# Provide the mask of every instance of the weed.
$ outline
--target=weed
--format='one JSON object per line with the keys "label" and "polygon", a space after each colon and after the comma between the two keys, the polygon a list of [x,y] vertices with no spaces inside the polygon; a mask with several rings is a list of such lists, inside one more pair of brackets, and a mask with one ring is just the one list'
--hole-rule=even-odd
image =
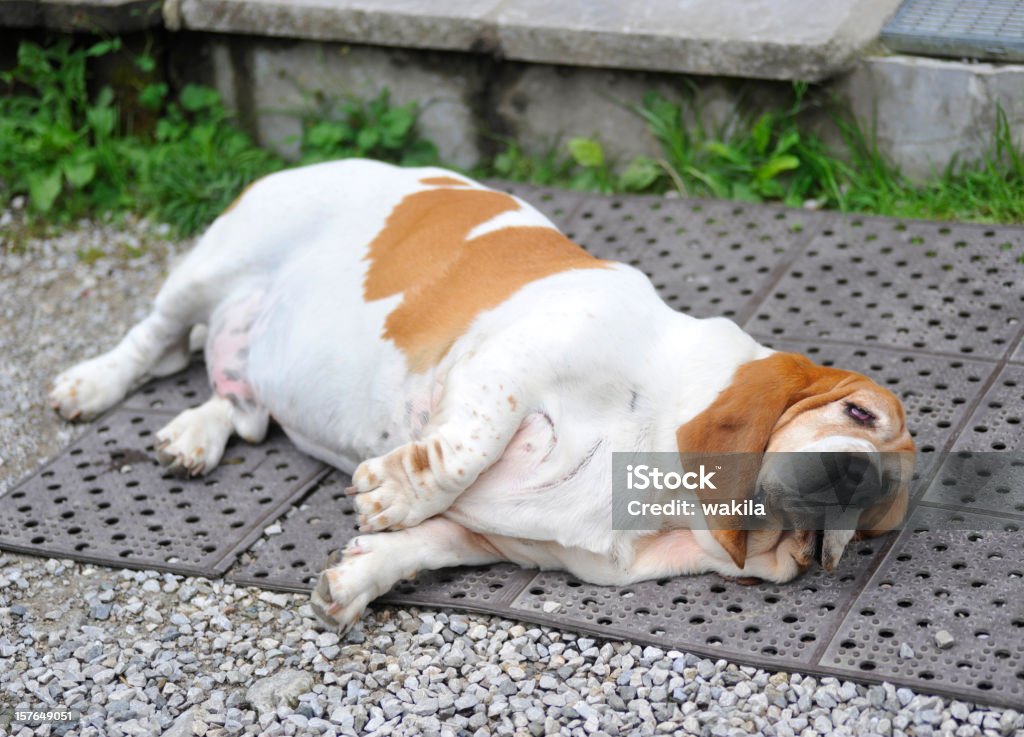
{"label": "weed", "polygon": [[[257,145],[235,125],[215,90],[190,84],[175,92],[152,76],[157,62],[146,53],[134,60],[143,80],[135,91],[144,114],[138,118],[121,111],[110,87],[88,92],[89,61],[121,49],[116,39],[78,48],[66,39],[46,48],[26,41],[19,46],[17,67],[0,75],[8,94],[0,96],[0,196],[26,195],[31,227],[134,210],[156,217],[182,235],[194,234],[214,219],[249,181],[290,165]],[[505,141],[505,151],[474,169],[473,174],[582,190],[658,193],[677,189],[682,195],[779,202],[798,207],[812,201],[819,207],[906,217],[1009,222],[1024,221],[1024,158],[1004,111],[999,110],[991,148],[979,162],[953,162],[922,184],[909,180],[880,152],[873,130],[866,130],[845,114],[833,114],[844,145],[835,152],[803,124],[807,86],[795,83],[791,102],[781,109],[754,115],[739,111],[721,124],[707,123],[698,93],[686,89],[676,102],[652,92],[630,109],[643,120],[660,147],[660,156],[639,156],[619,167],[596,139],[576,137],[563,146],[552,144],[539,155],[527,154],[515,141]],[[386,89],[373,99],[314,100],[310,107],[296,113],[301,122],[300,164],[357,156],[410,165],[440,164],[437,147],[419,134],[417,104],[393,105]]]}
{"label": "weed", "polygon": [[[165,82],[153,81],[137,89],[138,104],[155,118],[155,125],[135,130],[125,122],[110,88],[104,87],[91,97],[87,91],[89,60],[120,49],[116,39],[77,49],[66,39],[47,48],[25,41],[19,47],[17,67],[0,77],[11,93],[0,97],[0,191],[6,198],[25,194],[31,218],[60,223],[134,210],[170,224],[178,235],[191,235],[209,224],[253,180],[289,165],[279,157],[257,145],[234,124],[215,89],[187,84],[175,95]],[[408,165],[437,163],[437,147],[417,134],[417,105],[392,106],[387,90],[368,102],[350,99],[331,109],[303,116],[302,163],[355,156],[371,157]],[[151,73],[157,65],[152,57],[143,55],[134,60],[141,73]]]}
{"label": "weed", "polygon": [[385,88],[376,98],[366,101],[348,96],[339,102],[323,101],[316,110],[301,114],[302,132],[301,147],[301,163],[305,164],[351,157],[372,158],[408,166],[423,166],[437,164],[439,160],[436,145],[420,136],[416,127],[418,108],[416,103],[393,107],[390,101],[389,91]]}
{"label": "weed", "polygon": [[0,75],[0,81],[13,88],[26,89],[29,93],[0,96],[0,177],[5,183],[8,196],[19,193],[28,194],[31,210],[64,221],[94,211],[118,210],[128,205],[129,176],[122,163],[123,152],[118,140],[118,118],[111,89],[103,88],[90,100],[86,86],[86,66],[88,59],[114,51],[120,45],[115,41],[100,42],[84,49],[72,50],[70,41],[64,40],[48,49],[24,41],[19,47],[17,67]]}

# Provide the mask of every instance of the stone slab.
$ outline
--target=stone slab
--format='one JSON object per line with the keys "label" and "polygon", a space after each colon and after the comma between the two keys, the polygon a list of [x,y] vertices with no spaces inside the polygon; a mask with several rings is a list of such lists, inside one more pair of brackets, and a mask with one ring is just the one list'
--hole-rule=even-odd
{"label": "stone slab", "polygon": [[444,4],[411,0],[173,0],[166,11],[168,27],[238,34],[255,34],[405,47],[484,52],[506,59],[559,64],[771,79],[823,79],[850,67],[862,49],[874,40],[884,22],[898,5],[898,0],[821,0],[812,15],[796,0],[657,0],[640,4],[606,1],[553,3],[542,0],[463,0]]}
{"label": "stone slab", "polygon": [[867,56],[849,73],[836,81],[834,89],[846,102],[865,130],[874,132],[880,152],[892,158],[906,174],[919,179],[927,179],[942,171],[955,153],[961,161],[978,160],[991,150],[998,110],[1005,112],[1012,130],[1021,131],[1024,121],[1024,64],[998,64],[936,59],[903,55]]}
{"label": "stone slab", "polygon": [[3,0],[0,4],[0,27],[27,28],[40,26],[60,32],[83,32],[95,34],[113,34],[126,33],[156,27],[162,24],[162,0]]}

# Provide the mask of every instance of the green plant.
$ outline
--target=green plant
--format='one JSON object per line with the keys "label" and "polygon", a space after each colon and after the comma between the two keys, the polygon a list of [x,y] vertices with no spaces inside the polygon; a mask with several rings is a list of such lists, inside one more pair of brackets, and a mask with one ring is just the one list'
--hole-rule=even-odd
{"label": "green plant", "polygon": [[[247,182],[285,165],[279,158],[258,147],[232,123],[215,90],[187,84],[174,99],[165,83],[152,82],[138,91],[138,103],[158,117],[154,131],[134,131],[124,124],[111,88],[102,86],[93,96],[88,93],[88,61],[120,49],[117,39],[75,49],[67,39],[47,48],[25,41],[19,45],[17,67],[1,76],[12,92],[0,98],[0,176],[6,196],[27,194],[30,214],[57,222],[136,209],[170,223],[180,235],[188,235],[202,228],[227,206]],[[155,61],[145,54],[134,61],[141,71],[152,71]]]}
{"label": "green plant", "polygon": [[161,221],[171,223],[180,234],[196,233],[222,212],[248,183],[286,165],[280,158],[254,145],[249,137],[233,125],[216,91],[196,85],[186,85],[176,100],[170,99],[165,85],[158,83],[145,88],[140,96],[141,102],[160,114],[153,139],[134,148],[134,163],[138,176],[138,198],[142,207]]}
{"label": "green plant", "polygon": [[[17,66],[0,76],[0,137],[0,196],[26,195],[31,227],[133,210],[156,217],[183,235],[194,233],[214,219],[250,181],[289,164],[258,146],[234,123],[215,90],[191,84],[175,91],[154,76],[157,61],[146,52],[133,60],[137,73],[130,99],[117,99],[109,87],[89,88],[89,62],[122,49],[116,39],[79,47],[67,40],[45,47],[26,41],[19,44]],[[990,150],[978,162],[953,162],[924,182],[912,182],[880,152],[874,133],[840,112],[833,113],[844,147],[835,152],[803,124],[807,85],[794,84],[792,102],[781,109],[751,114],[740,111],[714,127],[706,121],[699,94],[687,89],[675,102],[653,92],[631,109],[644,120],[660,148],[660,157],[639,156],[619,167],[595,138],[576,137],[532,155],[508,139],[502,152],[476,169],[474,174],[585,190],[659,193],[673,188],[684,195],[781,202],[797,207],[812,199],[820,207],[897,216],[1005,222],[1024,222],[1024,158],[1004,110],[999,110]],[[417,131],[418,104],[393,105],[386,89],[372,99],[313,100],[306,110],[294,113],[301,119],[300,164],[359,155],[412,166],[440,163],[436,146]]]}
{"label": "green plant", "polygon": [[632,106],[633,111],[643,119],[662,150],[661,173],[656,176],[654,166],[646,165],[645,189],[663,189],[672,185],[688,196],[705,196],[752,201],[779,200],[791,206],[798,206],[808,199],[815,199],[822,205],[835,203],[838,192],[837,163],[816,136],[803,131],[799,122],[806,86],[797,83],[791,104],[782,110],[764,112],[754,117],[738,112],[730,119],[713,128],[707,123],[697,93],[687,92],[679,103],[671,102],[658,93],[648,93],[641,105]]}
{"label": "green plant", "polygon": [[48,49],[26,41],[19,45],[17,67],[0,75],[0,81],[15,92],[0,97],[0,176],[7,194],[26,194],[31,211],[65,221],[94,210],[118,209],[127,205],[130,176],[121,163],[123,150],[119,140],[118,117],[111,89],[104,87],[90,99],[86,85],[86,67],[88,60],[119,48],[118,41],[104,41],[85,48],[73,49],[69,41],[64,40]]}
{"label": "green plant", "polygon": [[389,89],[384,89],[373,99],[365,101],[350,96],[338,102],[326,101],[321,103],[316,111],[302,113],[301,162],[305,164],[350,157],[372,158],[410,166],[425,166],[439,163],[436,145],[420,136],[416,126],[419,111],[416,103],[397,106],[391,104]]}
{"label": "green plant", "polygon": [[600,142],[592,138],[577,137],[570,140],[563,149],[553,144],[539,155],[526,154],[513,140],[504,140],[505,148],[489,163],[479,168],[476,173],[481,176],[491,176],[541,185],[556,186],[585,191],[599,191],[607,193],[618,191],[642,191],[631,184],[629,176],[617,176]]}

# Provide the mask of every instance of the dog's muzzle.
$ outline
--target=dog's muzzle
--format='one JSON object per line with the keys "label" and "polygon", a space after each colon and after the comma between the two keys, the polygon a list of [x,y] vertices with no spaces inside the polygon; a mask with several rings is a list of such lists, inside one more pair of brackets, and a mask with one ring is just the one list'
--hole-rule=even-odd
{"label": "dog's muzzle", "polygon": [[864,450],[808,451],[766,454],[758,480],[758,496],[770,511],[773,523],[785,529],[822,531],[821,546],[821,564],[829,572],[837,566],[845,548],[857,530],[861,513],[895,494],[898,484],[894,483],[882,453]]}

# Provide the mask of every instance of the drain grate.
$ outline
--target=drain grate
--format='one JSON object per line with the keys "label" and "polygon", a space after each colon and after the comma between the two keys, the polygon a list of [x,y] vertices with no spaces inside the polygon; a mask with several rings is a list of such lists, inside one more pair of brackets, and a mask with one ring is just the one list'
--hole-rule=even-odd
{"label": "drain grate", "polygon": [[1020,287],[1018,256],[1024,252],[1024,230],[981,226],[895,221],[891,219],[867,218],[837,221],[815,238],[745,325],[752,333],[777,338],[828,340],[1003,359],[1019,333],[1024,294]]}
{"label": "drain grate", "polygon": [[[851,607],[836,636],[823,655],[821,665],[855,678],[883,679],[978,702],[997,702],[1018,708],[1024,699],[1024,658],[1020,644],[1024,636],[1024,563],[1020,560],[1020,533],[981,531],[990,523],[972,514],[961,523],[971,531],[950,529],[947,512],[919,509],[892,552]],[[953,640],[943,649],[936,638],[944,630]],[[899,656],[903,644],[909,645],[914,657]]]}
{"label": "drain grate", "polygon": [[673,199],[661,197],[592,197],[565,226],[567,234],[597,256],[628,262],[648,274],[663,298],[675,309],[701,317],[720,315],[742,320],[781,267],[792,257],[829,216],[792,209],[753,206],[744,203]]}
{"label": "drain grate", "polygon": [[955,447],[963,450],[1024,451],[1024,367],[1009,364],[1002,370],[968,422]]}
{"label": "drain grate", "polygon": [[153,436],[172,416],[167,414],[123,409],[107,414],[63,454],[0,500],[0,547],[10,550],[78,559],[117,566],[142,567],[215,576],[223,574],[241,551],[257,539],[265,522],[276,517],[301,494],[323,466],[295,450],[279,431],[258,447],[235,442],[227,449],[222,465],[203,479],[181,479],[166,473],[154,458]]}
{"label": "drain grate", "polygon": [[[475,610],[765,666],[865,680],[887,680],[978,702],[1018,706],[1024,700],[1023,627],[1019,530],[1024,524],[1024,482],[1008,451],[1024,450],[1019,424],[1024,411],[1024,353],[1018,257],[1024,247],[1024,229],[860,219],[750,205],[643,197],[603,197],[500,184],[538,207],[597,255],[630,261],[652,275],[659,290],[675,307],[699,315],[731,314],[765,343],[868,374],[901,396],[924,463],[912,523],[900,533],[852,546],[835,575],[812,571],[791,584],[743,586],[712,575],[648,582],[622,588],[591,586],[561,573],[539,573],[508,566],[433,572],[396,586],[387,601]],[[227,577],[235,582],[294,591],[308,591],[328,555],[356,533],[345,477],[299,454],[279,432],[259,446],[232,443],[225,463],[208,478],[186,481],[165,475],[152,456],[152,434],[179,411],[202,401],[210,393],[204,369],[201,364],[146,386],[93,426],[57,458],[0,500],[0,548],[97,562]],[[949,651],[936,648],[933,634],[943,628],[955,637]],[[902,642],[914,649],[914,659],[899,658]],[[279,534],[262,534],[274,519],[280,522]],[[949,447],[958,452],[939,463],[939,455]]]}
{"label": "drain grate", "polygon": [[881,40],[892,50],[907,53],[945,57],[983,59],[999,61],[1024,61],[1024,3],[1019,0],[905,0],[881,31]]}
{"label": "drain grate", "polygon": [[204,403],[211,395],[212,391],[210,387],[205,364],[201,361],[195,361],[184,371],[159,381],[151,381],[126,399],[123,406],[130,409],[150,410],[168,412],[174,415]]}

